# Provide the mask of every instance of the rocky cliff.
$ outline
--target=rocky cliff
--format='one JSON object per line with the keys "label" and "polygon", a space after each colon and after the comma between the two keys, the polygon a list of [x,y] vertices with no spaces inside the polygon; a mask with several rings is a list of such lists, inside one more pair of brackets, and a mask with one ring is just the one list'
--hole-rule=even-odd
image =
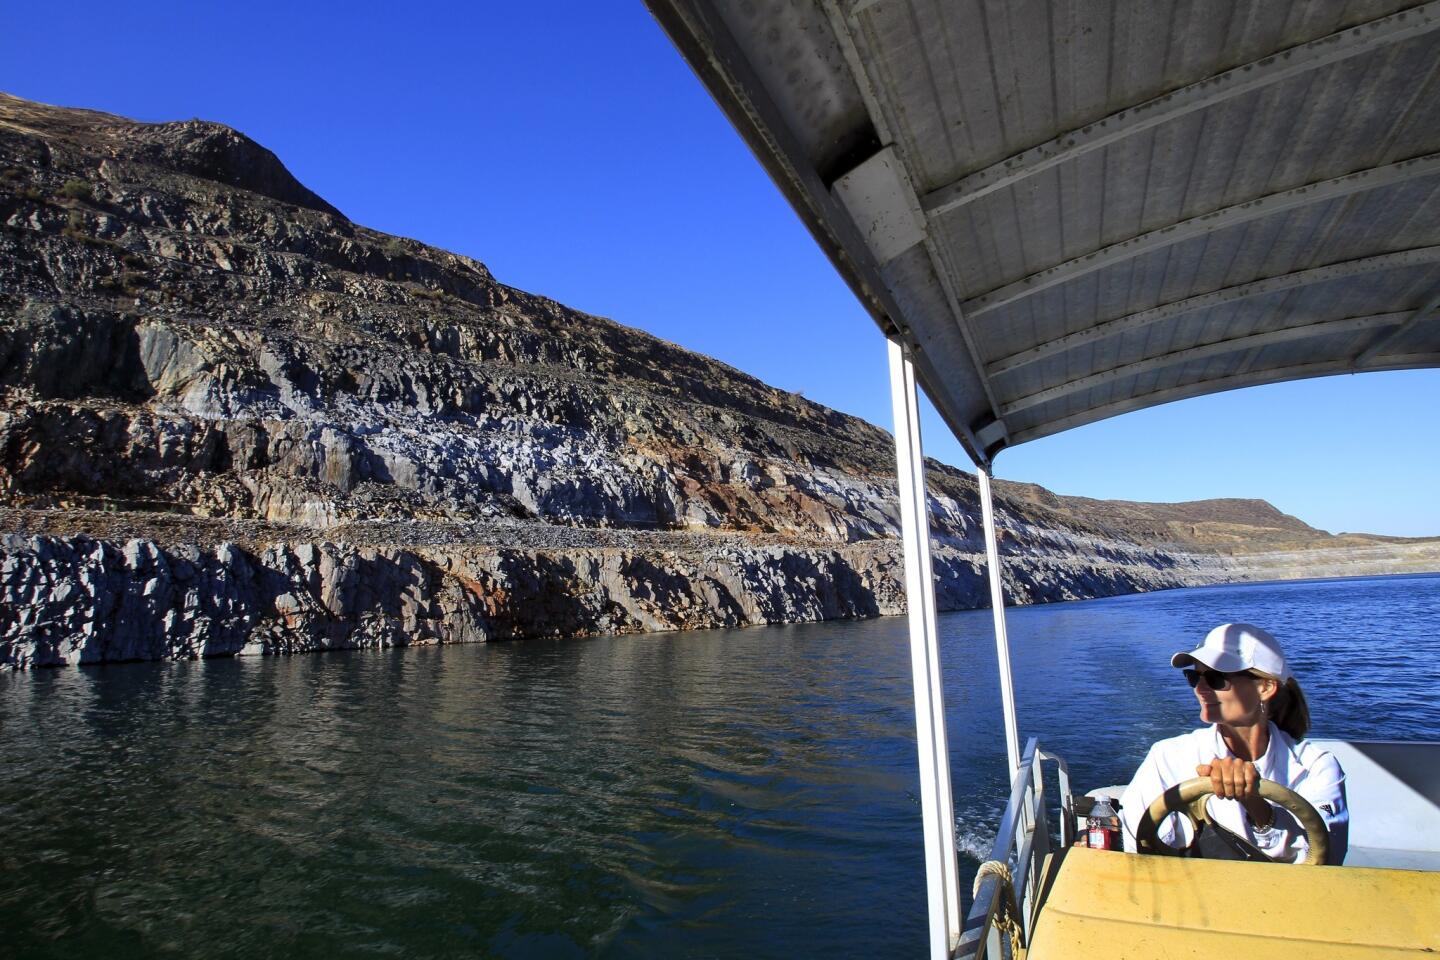
{"label": "rocky cliff", "polygon": [[[273,154],[233,130],[203,121],[147,125],[93,112],[47,107],[0,94],[0,664],[20,666],[723,626],[892,614],[904,609],[890,437],[881,430],[640,332],[501,284],[479,262],[358,226],[296,181]],[[1009,595],[1028,603],[1229,580],[1238,565],[1195,531],[1213,520],[1242,541],[1250,519],[1102,508],[1020,484],[998,488]],[[974,478],[933,461],[929,472],[938,597],[947,610],[986,602]]]}

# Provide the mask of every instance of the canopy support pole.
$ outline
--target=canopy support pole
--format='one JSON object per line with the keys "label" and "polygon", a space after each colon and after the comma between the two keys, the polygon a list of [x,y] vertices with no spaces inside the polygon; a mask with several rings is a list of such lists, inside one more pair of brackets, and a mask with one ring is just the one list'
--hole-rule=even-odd
{"label": "canopy support pole", "polygon": [[913,364],[901,343],[889,340],[889,362],[907,598],[925,856],[931,960],[946,960],[958,943],[961,930],[960,900],[954,814],[939,657],[926,488]]}
{"label": "canopy support pole", "polygon": [[1011,780],[1018,774],[1020,767],[1020,750],[1016,710],[1006,622],[1003,586],[1003,573],[1000,560],[991,488],[990,468],[982,466],[977,471],[986,546],[987,565],[1005,729],[1007,753]]}

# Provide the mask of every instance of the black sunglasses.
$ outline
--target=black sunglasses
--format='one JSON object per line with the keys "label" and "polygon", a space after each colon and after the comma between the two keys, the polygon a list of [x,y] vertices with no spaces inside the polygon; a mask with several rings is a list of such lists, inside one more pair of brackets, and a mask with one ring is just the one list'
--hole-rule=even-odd
{"label": "black sunglasses", "polygon": [[1224,691],[1230,689],[1232,677],[1249,675],[1248,671],[1243,671],[1227,673],[1208,668],[1203,670],[1189,669],[1182,670],[1185,678],[1191,687],[1195,689],[1202,678],[1210,689],[1217,691]]}

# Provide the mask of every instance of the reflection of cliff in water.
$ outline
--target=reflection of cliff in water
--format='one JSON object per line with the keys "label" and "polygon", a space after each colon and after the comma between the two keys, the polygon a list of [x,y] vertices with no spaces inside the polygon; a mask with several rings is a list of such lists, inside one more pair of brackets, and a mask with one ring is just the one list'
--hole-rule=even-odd
{"label": "reflection of cliff in water", "polygon": [[[251,658],[0,674],[0,829],[7,838],[0,897],[14,955],[89,956],[101,936],[115,958],[154,956],[158,943],[179,954],[341,955],[373,950],[434,955],[894,955],[924,950],[924,895],[906,621],[894,619],[649,636],[343,652],[329,657]],[[1439,654],[1440,577],[1216,587],[1017,609],[1008,620],[1021,728],[1065,753],[1077,786],[1125,782],[1151,743],[1195,725],[1194,695],[1168,662],[1172,651],[1240,608],[1264,624],[1305,624],[1285,639],[1315,710],[1316,736],[1440,738],[1440,715],[1428,666]],[[988,613],[951,613],[939,619],[952,764],[966,885],[983,856],[1008,782]]]}

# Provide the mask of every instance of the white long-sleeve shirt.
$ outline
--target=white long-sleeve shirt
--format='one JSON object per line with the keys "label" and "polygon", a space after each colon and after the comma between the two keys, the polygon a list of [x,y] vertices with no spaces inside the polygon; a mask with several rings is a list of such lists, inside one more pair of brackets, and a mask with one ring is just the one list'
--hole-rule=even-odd
{"label": "white long-sleeve shirt", "polygon": [[[1347,850],[1349,813],[1345,798],[1344,773],[1335,757],[1306,740],[1297,742],[1271,722],[1268,751],[1254,762],[1260,776],[1294,790],[1312,804],[1330,828],[1330,864],[1342,864]],[[1120,800],[1125,851],[1136,851],[1136,829],[1148,806],[1168,788],[1196,777],[1196,766],[1232,756],[1216,724],[1154,743]],[[1302,863],[1310,849],[1304,832],[1293,816],[1275,804],[1273,828],[1257,833],[1239,801],[1211,795],[1205,807],[1214,821],[1254,844],[1271,859]],[[1195,837],[1188,817],[1171,815],[1159,826],[1159,839],[1178,847],[1188,846]]]}

